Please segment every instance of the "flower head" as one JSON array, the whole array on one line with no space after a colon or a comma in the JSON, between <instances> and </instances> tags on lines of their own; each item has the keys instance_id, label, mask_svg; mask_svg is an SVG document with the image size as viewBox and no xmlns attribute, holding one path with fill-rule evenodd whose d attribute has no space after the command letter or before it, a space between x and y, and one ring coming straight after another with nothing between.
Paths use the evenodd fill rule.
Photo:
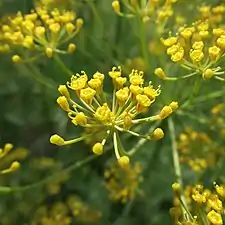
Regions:
<instances>
[{"instance_id":1,"label":"flower head","mask_svg":"<svg viewBox=\"0 0 225 225\"><path fill-rule=\"evenodd\" d=\"M160 87L154 88L151 82L146 86L143 84L145 83L144 74L142 71L133 70L129 76L129 80L123 76L121 67L113 67L111 71L108 73L112 80L113 89L113 93L111 97L106 97L103 91L104 87L104 74L97 72L89 79L86 73L83 71L79 74L73 75L69 83L67 81L67 87L64 85L60 85L58 89L61 95L57 100L58 103L63 110L67 112L69 117L74 125L86 128L86 134L76 139L66 141L58 135L54 135L50 138L50 142L57 145L64 145L74 143L78 141L85 140L88 135L89 139L93 138L92 146L92 150L96 155L102 155L104 146L110 137L112 137L114 146L115 155L118 161L121 166L128 165L130 161L128 155L130 154L124 150L121 142L119 132L126 132L137 137L156 140L161 139L164 135L163 131L158 128L151 134L142 135L131 130L137 123L147 122L164 119L168 116L178 107L177 103L173 102L167 107L169 111L164 109L157 115L148 117L136 118L137 116L142 117L141 113L151 107L151 106L160 94ZM75 98L68 90L69 88L74 92Z\"/></svg>"}]
</instances>

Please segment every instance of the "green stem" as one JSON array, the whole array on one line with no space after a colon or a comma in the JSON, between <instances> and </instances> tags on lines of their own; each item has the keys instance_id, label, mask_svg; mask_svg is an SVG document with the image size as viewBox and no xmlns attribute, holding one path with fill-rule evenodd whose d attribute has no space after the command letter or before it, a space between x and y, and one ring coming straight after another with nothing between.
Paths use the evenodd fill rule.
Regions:
<instances>
[{"instance_id":1,"label":"green stem","mask_svg":"<svg viewBox=\"0 0 225 225\"><path fill-rule=\"evenodd\" d=\"M193 90L187 101L185 102L184 103L180 108L186 107L192 104L193 104L195 99L193 99L197 96L201 85L202 79L201 77L197 77L194 84Z\"/></svg>"},{"instance_id":2,"label":"green stem","mask_svg":"<svg viewBox=\"0 0 225 225\"><path fill-rule=\"evenodd\" d=\"M49 88L55 89L56 86L54 82L50 79L43 76L33 64L29 66L25 64L19 64L18 67L22 72L23 73L29 75L27 76L32 76L35 80L42 84L43 84Z\"/></svg>"},{"instance_id":3,"label":"green stem","mask_svg":"<svg viewBox=\"0 0 225 225\"><path fill-rule=\"evenodd\" d=\"M150 140L144 139L140 139L136 144L128 153L129 156L131 156L135 154L140 148L141 147L148 141ZM148 131L148 133L152 133L155 128L159 126L162 121L157 121Z\"/></svg>"},{"instance_id":4,"label":"green stem","mask_svg":"<svg viewBox=\"0 0 225 225\"><path fill-rule=\"evenodd\" d=\"M169 117L168 122L169 131L170 135L172 144L172 154L174 167L175 173L175 178L176 182L180 185L181 189L181 193L180 195L181 201L184 205L183 207L182 205L183 216L185 219L185 214L187 206L184 195L183 194L183 188L182 175L179 161L178 148L176 140L176 136L174 123L171 117L170 119Z\"/></svg>"},{"instance_id":5,"label":"green stem","mask_svg":"<svg viewBox=\"0 0 225 225\"><path fill-rule=\"evenodd\" d=\"M55 61L57 64L58 64L62 71L70 77L73 75L73 72L68 69L67 67L57 54L53 57Z\"/></svg>"},{"instance_id":6,"label":"green stem","mask_svg":"<svg viewBox=\"0 0 225 225\"><path fill-rule=\"evenodd\" d=\"M140 45L141 51L145 62L146 68L150 69L149 62L148 48L146 38L145 24L143 23L141 18L139 16L138 18L139 25L140 31L139 29L140 34L139 32Z\"/></svg>"}]
</instances>

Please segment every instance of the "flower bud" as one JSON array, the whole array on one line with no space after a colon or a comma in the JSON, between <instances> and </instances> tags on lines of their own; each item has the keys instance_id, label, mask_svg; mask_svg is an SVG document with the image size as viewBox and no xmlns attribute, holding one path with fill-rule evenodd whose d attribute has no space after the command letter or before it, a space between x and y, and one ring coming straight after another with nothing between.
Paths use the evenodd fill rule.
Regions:
<instances>
[{"instance_id":1,"label":"flower bud","mask_svg":"<svg viewBox=\"0 0 225 225\"><path fill-rule=\"evenodd\" d=\"M45 51L46 55L50 58L52 57L53 53L53 49L48 47L47 47Z\"/></svg>"},{"instance_id":2,"label":"flower bud","mask_svg":"<svg viewBox=\"0 0 225 225\"><path fill-rule=\"evenodd\" d=\"M68 53L73 53L76 49L76 45L72 43L70 43L68 47Z\"/></svg>"},{"instance_id":3,"label":"flower bud","mask_svg":"<svg viewBox=\"0 0 225 225\"><path fill-rule=\"evenodd\" d=\"M205 79L209 79L214 75L214 71L211 69L206 69L203 74L203 78Z\"/></svg>"},{"instance_id":4,"label":"flower bud","mask_svg":"<svg viewBox=\"0 0 225 225\"><path fill-rule=\"evenodd\" d=\"M151 139L154 140L158 140L163 138L164 137L164 133L162 129L160 128L156 128L153 132Z\"/></svg>"},{"instance_id":5,"label":"flower bud","mask_svg":"<svg viewBox=\"0 0 225 225\"><path fill-rule=\"evenodd\" d=\"M64 144L65 140L63 138L56 134L55 134L51 136L50 139L50 143L60 146Z\"/></svg>"},{"instance_id":6,"label":"flower bud","mask_svg":"<svg viewBox=\"0 0 225 225\"><path fill-rule=\"evenodd\" d=\"M67 85L60 85L58 89L58 90L62 96L64 96L69 99L70 98L70 94L66 86Z\"/></svg>"},{"instance_id":7,"label":"flower bud","mask_svg":"<svg viewBox=\"0 0 225 225\"><path fill-rule=\"evenodd\" d=\"M112 6L114 10L116 13L120 13L120 4L118 0L116 0L112 2Z\"/></svg>"},{"instance_id":8,"label":"flower bud","mask_svg":"<svg viewBox=\"0 0 225 225\"><path fill-rule=\"evenodd\" d=\"M70 110L69 105L69 104L66 97L65 96L61 96L57 98L57 102L62 109L66 111L69 111Z\"/></svg>"},{"instance_id":9,"label":"flower bud","mask_svg":"<svg viewBox=\"0 0 225 225\"><path fill-rule=\"evenodd\" d=\"M15 63L17 63L21 62L21 57L17 55L15 55L12 57L12 61Z\"/></svg>"},{"instance_id":10,"label":"flower bud","mask_svg":"<svg viewBox=\"0 0 225 225\"><path fill-rule=\"evenodd\" d=\"M21 164L17 161L16 161L12 162L12 163L9 169L11 171L15 171L19 169L20 165Z\"/></svg>"},{"instance_id":11,"label":"flower bud","mask_svg":"<svg viewBox=\"0 0 225 225\"><path fill-rule=\"evenodd\" d=\"M118 161L119 165L123 168L128 166L130 163L129 157L127 156L122 156L122 157L118 159Z\"/></svg>"},{"instance_id":12,"label":"flower bud","mask_svg":"<svg viewBox=\"0 0 225 225\"><path fill-rule=\"evenodd\" d=\"M170 115L173 111L171 107L169 106L164 106L160 113L159 114L160 119L164 119Z\"/></svg>"},{"instance_id":13,"label":"flower bud","mask_svg":"<svg viewBox=\"0 0 225 225\"><path fill-rule=\"evenodd\" d=\"M76 116L72 121L75 125L85 126L87 123L87 119L84 113L83 112L79 112Z\"/></svg>"},{"instance_id":14,"label":"flower bud","mask_svg":"<svg viewBox=\"0 0 225 225\"><path fill-rule=\"evenodd\" d=\"M170 103L169 106L169 108L170 106L173 111L175 111L178 107L178 102L174 102L174 101Z\"/></svg>"},{"instance_id":15,"label":"flower bud","mask_svg":"<svg viewBox=\"0 0 225 225\"><path fill-rule=\"evenodd\" d=\"M162 68L156 68L154 72L156 76L157 75L160 79L166 79L166 76Z\"/></svg>"},{"instance_id":16,"label":"flower bud","mask_svg":"<svg viewBox=\"0 0 225 225\"><path fill-rule=\"evenodd\" d=\"M103 145L102 144L98 142L98 143L95 144L92 148L93 153L97 155L102 155L103 153Z\"/></svg>"}]
</instances>

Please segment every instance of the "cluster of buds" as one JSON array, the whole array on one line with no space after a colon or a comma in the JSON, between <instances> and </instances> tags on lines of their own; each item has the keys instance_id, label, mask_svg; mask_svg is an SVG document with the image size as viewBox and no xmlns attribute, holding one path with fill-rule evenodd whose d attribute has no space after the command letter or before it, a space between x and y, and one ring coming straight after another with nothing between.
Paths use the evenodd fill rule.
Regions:
<instances>
[{"instance_id":1,"label":"cluster of buds","mask_svg":"<svg viewBox=\"0 0 225 225\"><path fill-rule=\"evenodd\" d=\"M6 169L2 169L1 167L0 172L0 174L4 174L13 172L19 169L20 165L21 164L17 161L13 161L10 166L10 167ZM9 143L8 143L4 145L3 150L1 147L0 150L0 159L2 159L13 149L13 145Z\"/></svg>"},{"instance_id":2,"label":"cluster of buds","mask_svg":"<svg viewBox=\"0 0 225 225\"><path fill-rule=\"evenodd\" d=\"M126 7L129 12L121 12L121 8L120 3L118 0L116 0L112 2L112 6L115 12L119 15L125 17L133 17L138 15L142 20L144 22L145 22L149 20L153 20L157 22L158 23L166 22L173 14L173 4L177 2L177 0L149 0L141 1L141 2L136 0L122 1L123 5Z\"/></svg>"},{"instance_id":3,"label":"cluster of buds","mask_svg":"<svg viewBox=\"0 0 225 225\"><path fill-rule=\"evenodd\" d=\"M36 0L35 2L37 6L45 6L49 9L60 8L64 9L70 7L71 5L71 1L69 0Z\"/></svg>"},{"instance_id":4,"label":"cluster of buds","mask_svg":"<svg viewBox=\"0 0 225 225\"><path fill-rule=\"evenodd\" d=\"M199 19L204 20L209 20L210 23L215 24L221 23L223 21L225 12L225 6L224 4L220 4L215 6L209 5L205 5L201 6L198 8L199 14Z\"/></svg>"},{"instance_id":5,"label":"cluster of buds","mask_svg":"<svg viewBox=\"0 0 225 225\"><path fill-rule=\"evenodd\" d=\"M121 132L130 134L136 137L143 138L150 140L157 140L162 138L164 134L161 128L157 128L150 134L145 134L143 135L131 130L133 126L137 124L150 122L164 119L174 112L178 107L178 102L172 102L168 105L164 106L157 115L146 117L143 116L143 112L148 111L152 106L160 92L160 86L156 90L150 81L146 86L144 83L144 73L133 69L128 78L122 75L121 67L113 67L112 70L108 73L113 82L113 93L110 98L106 96L103 90L105 75L99 72L95 73L90 80L83 70L80 74L73 75L70 82L67 82L67 85L60 85L58 89L61 95L57 100L57 102L62 109L67 112L69 117L74 125L88 128L89 133L73 140L65 141L63 138L56 134L50 137L50 142L57 145L65 145L75 143L85 139L90 136L97 137L98 133L101 133L101 140L94 144L92 149L95 154L100 155L103 153L103 149L106 142L112 136L116 157L121 165L129 164L129 154L125 151L121 142L119 133ZM76 95L76 99L72 98L67 88L67 87L72 90Z\"/></svg>"},{"instance_id":6,"label":"cluster of buds","mask_svg":"<svg viewBox=\"0 0 225 225\"><path fill-rule=\"evenodd\" d=\"M170 56L172 61L180 64L184 68L192 72L192 73L183 77L184 78L190 77L199 74L205 79L209 79L213 77L219 80L225 80L225 79L221 77L225 72L221 71L221 67L218 66L219 61L224 58L225 48L225 29L221 28L212 27L207 19L206 21L198 21L192 24L194 25L188 27L186 26L181 27L178 32L175 36L171 36L165 39L161 38L162 42L166 48L166 53Z\"/></svg>"},{"instance_id":7,"label":"cluster of buds","mask_svg":"<svg viewBox=\"0 0 225 225\"><path fill-rule=\"evenodd\" d=\"M133 200L136 196L137 195L137 191L140 187L141 181L142 183L143 178L141 175L142 169L142 165L141 167L140 163L136 162L133 166L130 165L122 168L116 164L107 169L104 174L106 180L105 185L107 189L109 192L109 198L113 201L119 201L123 203L127 203L129 200Z\"/></svg>"},{"instance_id":8,"label":"cluster of buds","mask_svg":"<svg viewBox=\"0 0 225 225\"><path fill-rule=\"evenodd\" d=\"M185 131L180 134L178 144L178 148L180 155L180 162L188 165L193 171L198 172L203 172L209 167L215 165L219 156L223 154L224 149L220 148L206 133L200 132L195 131L190 128L186 128Z\"/></svg>"},{"instance_id":9,"label":"cluster of buds","mask_svg":"<svg viewBox=\"0 0 225 225\"><path fill-rule=\"evenodd\" d=\"M14 54L12 58L13 62L17 63L21 61L21 57L25 61L33 60L45 54L49 57L52 57L54 53L71 53L75 51L76 47L75 43L69 43L80 30L83 24L83 20L79 18L76 18L76 14L72 11L60 11L59 9L55 9L50 11L44 6L37 7L28 14L23 15L20 11L14 16L8 18L6 22L1 25L0 30L0 52L6 52L10 51ZM58 49L60 48L58 47L64 44L68 44L67 50ZM33 57L33 52L36 53Z\"/></svg>"},{"instance_id":10,"label":"cluster of buds","mask_svg":"<svg viewBox=\"0 0 225 225\"><path fill-rule=\"evenodd\" d=\"M225 186L214 183L214 188L211 190L206 188L202 185L198 184L194 186L187 186L185 189L185 198L187 205L184 205L183 201L179 196L181 193L181 189L178 184L174 183L172 186L175 196L179 199L176 205L171 211L177 224L188 225L208 224L217 225L222 225L223 223L222 215L224 214L224 206L223 204L225 196ZM182 213L181 206L186 213L186 217L182 218Z\"/></svg>"}]
</instances>

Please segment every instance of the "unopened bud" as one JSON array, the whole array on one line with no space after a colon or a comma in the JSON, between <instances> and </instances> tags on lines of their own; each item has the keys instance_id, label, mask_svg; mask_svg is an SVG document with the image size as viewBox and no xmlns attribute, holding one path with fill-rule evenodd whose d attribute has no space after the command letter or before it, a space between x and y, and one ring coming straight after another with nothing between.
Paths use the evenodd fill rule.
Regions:
<instances>
[{"instance_id":1,"label":"unopened bud","mask_svg":"<svg viewBox=\"0 0 225 225\"><path fill-rule=\"evenodd\" d=\"M73 53L76 49L76 45L72 43L70 43L68 47L68 53Z\"/></svg>"},{"instance_id":2,"label":"unopened bud","mask_svg":"<svg viewBox=\"0 0 225 225\"><path fill-rule=\"evenodd\" d=\"M159 114L160 119L164 119L170 115L173 111L171 107L169 106L164 106L160 113Z\"/></svg>"},{"instance_id":3,"label":"unopened bud","mask_svg":"<svg viewBox=\"0 0 225 225\"><path fill-rule=\"evenodd\" d=\"M57 98L57 102L62 109L66 111L69 111L70 110L69 105L69 104L66 97L65 96L61 96Z\"/></svg>"},{"instance_id":4,"label":"unopened bud","mask_svg":"<svg viewBox=\"0 0 225 225\"><path fill-rule=\"evenodd\" d=\"M164 137L164 133L162 129L160 128L156 128L153 132L151 139L156 140L162 139Z\"/></svg>"},{"instance_id":5,"label":"unopened bud","mask_svg":"<svg viewBox=\"0 0 225 225\"><path fill-rule=\"evenodd\" d=\"M45 51L46 55L50 58L52 57L53 53L53 49L48 47L47 47Z\"/></svg>"},{"instance_id":6,"label":"unopened bud","mask_svg":"<svg viewBox=\"0 0 225 225\"><path fill-rule=\"evenodd\" d=\"M62 96L64 96L69 99L70 98L70 94L66 86L67 85L60 85L58 89L58 90Z\"/></svg>"},{"instance_id":7,"label":"unopened bud","mask_svg":"<svg viewBox=\"0 0 225 225\"><path fill-rule=\"evenodd\" d=\"M203 74L203 78L205 79L209 79L214 75L214 71L211 69L206 69Z\"/></svg>"},{"instance_id":8,"label":"unopened bud","mask_svg":"<svg viewBox=\"0 0 225 225\"><path fill-rule=\"evenodd\" d=\"M112 2L112 6L114 10L116 13L120 13L120 5L119 1L116 0Z\"/></svg>"},{"instance_id":9,"label":"unopened bud","mask_svg":"<svg viewBox=\"0 0 225 225\"><path fill-rule=\"evenodd\" d=\"M103 154L103 145L100 143L96 143L92 148L93 153L97 155L99 155Z\"/></svg>"},{"instance_id":10,"label":"unopened bud","mask_svg":"<svg viewBox=\"0 0 225 225\"><path fill-rule=\"evenodd\" d=\"M169 105L172 109L174 111L179 107L178 102L174 102L174 101L169 104Z\"/></svg>"},{"instance_id":11,"label":"unopened bud","mask_svg":"<svg viewBox=\"0 0 225 225\"><path fill-rule=\"evenodd\" d=\"M51 136L50 139L50 143L60 146L64 144L65 140L63 138L56 134L55 134Z\"/></svg>"},{"instance_id":12,"label":"unopened bud","mask_svg":"<svg viewBox=\"0 0 225 225\"><path fill-rule=\"evenodd\" d=\"M122 157L118 159L118 161L119 165L123 168L128 166L130 163L129 157L127 156L122 156Z\"/></svg>"},{"instance_id":13,"label":"unopened bud","mask_svg":"<svg viewBox=\"0 0 225 225\"><path fill-rule=\"evenodd\" d=\"M156 76L157 75L160 79L166 79L166 76L162 68L156 68L154 72Z\"/></svg>"},{"instance_id":14,"label":"unopened bud","mask_svg":"<svg viewBox=\"0 0 225 225\"><path fill-rule=\"evenodd\" d=\"M18 63L22 61L21 60L20 56L16 55L15 54L12 58L12 60L14 63Z\"/></svg>"}]
</instances>

